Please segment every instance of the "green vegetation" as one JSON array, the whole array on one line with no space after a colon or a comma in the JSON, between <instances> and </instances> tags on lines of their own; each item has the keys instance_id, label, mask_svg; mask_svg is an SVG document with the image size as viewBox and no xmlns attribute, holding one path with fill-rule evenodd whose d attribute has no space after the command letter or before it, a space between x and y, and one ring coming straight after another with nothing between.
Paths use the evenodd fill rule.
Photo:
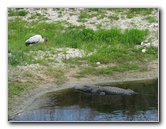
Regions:
<instances>
[{"instance_id":1,"label":"green vegetation","mask_svg":"<svg viewBox=\"0 0 166 129\"><path fill-rule=\"evenodd\" d=\"M93 67L89 67L83 68L79 73L78 72L79 76L83 76L91 74L94 75L99 75L103 74L101 75L113 74L113 72L118 71L118 72L122 72L132 70L136 70L140 67L136 64L131 64L125 63L127 64L120 64L116 66L109 66L106 68L99 68L101 69Z\"/></svg>"},{"instance_id":2,"label":"green vegetation","mask_svg":"<svg viewBox=\"0 0 166 129\"><path fill-rule=\"evenodd\" d=\"M79 18L82 19L83 18L87 18L87 14L88 16L87 12L83 11L81 11Z\"/></svg>"},{"instance_id":3,"label":"green vegetation","mask_svg":"<svg viewBox=\"0 0 166 129\"><path fill-rule=\"evenodd\" d=\"M149 23L157 22L156 21L156 19L152 16L147 16L145 19L149 21Z\"/></svg>"},{"instance_id":4,"label":"green vegetation","mask_svg":"<svg viewBox=\"0 0 166 129\"><path fill-rule=\"evenodd\" d=\"M132 18L139 14L144 15L146 15L151 14L151 13L153 9L154 8L130 8L124 13L127 14L127 18Z\"/></svg>"},{"instance_id":5,"label":"green vegetation","mask_svg":"<svg viewBox=\"0 0 166 129\"><path fill-rule=\"evenodd\" d=\"M40 14L41 13L37 13L35 14L28 18L28 19L32 20L33 19L34 20L35 19L39 21L42 20L49 20L49 18L44 15Z\"/></svg>"},{"instance_id":6,"label":"green vegetation","mask_svg":"<svg viewBox=\"0 0 166 129\"><path fill-rule=\"evenodd\" d=\"M21 82L10 82L9 80L8 85L8 90L9 88L8 93L8 97L12 97L12 95L21 95L21 93L27 89L28 86L29 88L29 84L30 86L32 82L25 82L27 83L23 82L25 83Z\"/></svg>"},{"instance_id":7,"label":"green vegetation","mask_svg":"<svg viewBox=\"0 0 166 129\"><path fill-rule=\"evenodd\" d=\"M93 63L98 62L98 61L105 64L109 63L112 61L119 61L123 60L127 61L131 59L137 58L141 50L134 49L134 45L139 44L144 40L146 35L148 34L148 30L140 30L135 28L131 29L127 29L123 32L117 28L113 28L109 30L102 29L95 31L91 29L87 29L83 26L79 27L75 26L69 24L68 28L64 27L65 22L47 23L34 21L30 23L27 22L18 18L14 20L10 20L8 25L9 29L8 38L9 36L8 42L9 46L8 47L8 51L13 56L9 56L9 64L14 66L35 63L43 64L44 62L43 60L36 62L32 60L33 56L32 55L28 56L25 54L30 52L28 51L35 51L40 50L44 51L48 50L49 51L51 47L68 47L82 49L86 49L87 53L97 51L93 55L84 57L84 58ZM48 37L49 41L49 47L42 44L34 45L30 47L26 47L25 44L26 39L35 34L41 34L45 37ZM31 26L32 28L28 27Z\"/></svg>"},{"instance_id":8,"label":"green vegetation","mask_svg":"<svg viewBox=\"0 0 166 129\"><path fill-rule=\"evenodd\" d=\"M119 19L118 15L113 14L113 15L108 16L108 18L112 19L117 20Z\"/></svg>"},{"instance_id":9,"label":"green vegetation","mask_svg":"<svg viewBox=\"0 0 166 129\"><path fill-rule=\"evenodd\" d=\"M8 16L25 16L29 13L26 11L18 8L15 10L9 9L8 12Z\"/></svg>"},{"instance_id":10,"label":"green vegetation","mask_svg":"<svg viewBox=\"0 0 166 129\"><path fill-rule=\"evenodd\" d=\"M153 8L89 8L86 10L82 10L80 14L80 17L79 17L81 20L87 18L97 17L98 21L100 19L104 19L102 18L106 17L110 18L114 20L118 20L119 19L118 15L120 12L122 16L126 15L126 17L131 19L132 18L138 15L147 15L151 14L151 13L153 10ZM106 11L112 11L113 13L112 15L108 16L104 15L106 14Z\"/></svg>"},{"instance_id":11,"label":"green vegetation","mask_svg":"<svg viewBox=\"0 0 166 129\"><path fill-rule=\"evenodd\" d=\"M129 8L128 13L141 14L146 15L151 14L151 13L153 10L153 8Z\"/></svg>"}]
</instances>

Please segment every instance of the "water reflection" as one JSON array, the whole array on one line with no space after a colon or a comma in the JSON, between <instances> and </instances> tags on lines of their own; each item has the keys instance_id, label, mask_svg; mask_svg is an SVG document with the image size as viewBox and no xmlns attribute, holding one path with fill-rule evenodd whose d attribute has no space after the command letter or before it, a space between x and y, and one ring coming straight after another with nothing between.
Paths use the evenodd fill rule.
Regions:
<instances>
[{"instance_id":1,"label":"water reflection","mask_svg":"<svg viewBox=\"0 0 166 129\"><path fill-rule=\"evenodd\" d=\"M156 81L156 84L151 85L127 86L122 88L129 88L137 92L137 95L128 96L114 95L105 96L86 94L81 92L77 92L72 89L68 89L56 92L51 92L44 95L37 99L34 103L37 103L38 107L34 107L30 110L19 115L15 117L14 121L158 121L158 86Z\"/></svg>"},{"instance_id":2,"label":"water reflection","mask_svg":"<svg viewBox=\"0 0 166 129\"><path fill-rule=\"evenodd\" d=\"M56 107L56 108L51 110L49 109L45 109L35 110L24 114L20 114L16 119L16 120L21 121L61 121L157 121L158 119L158 112L156 109L152 109L144 111L139 111L132 115L127 114L125 110L121 110L115 111L111 113L101 113L90 108L81 108L78 106L72 106L68 107Z\"/></svg>"}]
</instances>

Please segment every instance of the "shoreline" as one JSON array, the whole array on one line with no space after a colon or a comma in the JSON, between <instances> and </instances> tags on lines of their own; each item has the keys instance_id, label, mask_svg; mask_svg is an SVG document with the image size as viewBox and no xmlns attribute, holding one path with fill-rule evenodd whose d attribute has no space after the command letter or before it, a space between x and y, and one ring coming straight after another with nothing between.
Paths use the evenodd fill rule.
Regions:
<instances>
[{"instance_id":1,"label":"shoreline","mask_svg":"<svg viewBox=\"0 0 166 129\"><path fill-rule=\"evenodd\" d=\"M21 97L17 96L13 98L14 101L18 103L12 104L12 108L14 109L8 110L9 121L13 119L14 117L15 116L25 111L28 106L32 104L34 100L35 100L39 97L49 92L61 90L65 89L72 88L77 85L86 84L102 85L102 87L104 83L107 86L111 84L118 83L133 81L142 81L146 82L148 81L157 80L159 79L158 76L150 76L152 77L143 78L137 77L139 78L123 78L121 81L120 79L114 80L109 79L109 77L105 77L101 79L102 78L98 79L98 78L90 80L89 78L85 79L79 79L79 81L74 83L74 82L67 81L65 84L59 86L53 82L45 82L45 84L42 84L38 86L34 89L29 88L29 89L22 94ZM87 82L84 81L87 80Z\"/></svg>"}]
</instances>

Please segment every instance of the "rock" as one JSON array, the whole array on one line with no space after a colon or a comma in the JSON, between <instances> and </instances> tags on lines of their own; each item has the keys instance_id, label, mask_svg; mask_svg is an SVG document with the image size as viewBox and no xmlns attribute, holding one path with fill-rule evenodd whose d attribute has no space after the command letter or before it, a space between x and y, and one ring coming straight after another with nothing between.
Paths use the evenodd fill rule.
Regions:
<instances>
[{"instance_id":1,"label":"rock","mask_svg":"<svg viewBox=\"0 0 166 129\"><path fill-rule=\"evenodd\" d=\"M144 43L144 47L149 48L150 48L151 44L150 43L146 43L145 45Z\"/></svg>"},{"instance_id":2,"label":"rock","mask_svg":"<svg viewBox=\"0 0 166 129\"><path fill-rule=\"evenodd\" d=\"M151 43L145 42L141 42L141 46L143 46L145 48L150 48L151 47Z\"/></svg>"},{"instance_id":3,"label":"rock","mask_svg":"<svg viewBox=\"0 0 166 129\"><path fill-rule=\"evenodd\" d=\"M146 51L146 49L142 49L142 53L145 53Z\"/></svg>"},{"instance_id":4,"label":"rock","mask_svg":"<svg viewBox=\"0 0 166 129\"><path fill-rule=\"evenodd\" d=\"M89 85L79 85L74 87L75 90L84 92L93 94L104 95L133 95L137 93L135 92L134 91L130 89L126 89L115 87L110 87L106 86L108 87L104 87L92 85L87 84Z\"/></svg>"},{"instance_id":5,"label":"rock","mask_svg":"<svg viewBox=\"0 0 166 129\"><path fill-rule=\"evenodd\" d=\"M100 65L102 63L98 62L97 61L96 65Z\"/></svg>"},{"instance_id":6,"label":"rock","mask_svg":"<svg viewBox=\"0 0 166 129\"><path fill-rule=\"evenodd\" d=\"M151 47L152 45L152 48L157 49L158 48L158 44L156 43L152 43Z\"/></svg>"}]
</instances>

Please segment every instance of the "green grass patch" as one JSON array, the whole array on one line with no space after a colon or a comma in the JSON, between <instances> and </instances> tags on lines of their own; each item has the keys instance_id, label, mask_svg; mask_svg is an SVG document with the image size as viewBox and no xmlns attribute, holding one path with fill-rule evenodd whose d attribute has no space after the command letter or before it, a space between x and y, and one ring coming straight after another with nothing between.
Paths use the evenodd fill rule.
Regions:
<instances>
[{"instance_id":1,"label":"green grass patch","mask_svg":"<svg viewBox=\"0 0 166 129\"><path fill-rule=\"evenodd\" d=\"M88 8L87 10L90 12L94 11L97 12L103 12L101 11L105 10L105 8Z\"/></svg>"},{"instance_id":2,"label":"green grass patch","mask_svg":"<svg viewBox=\"0 0 166 129\"><path fill-rule=\"evenodd\" d=\"M123 32L118 28L113 28L108 30L102 29L95 31L94 30L85 28L85 26L75 26L68 23L62 21L60 22L49 23L36 21L28 22L20 19L19 17L14 20L10 20L8 23L8 53L11 53L11 56L8 57L9 63L14 66L34 63L45 64L45 58L33 62L32 58L36 55L32 55L26 56L31 51L36 51L40 50L45 51L52 51L51 48L55 48L60 47L64 48L68 47L82 49L87 53L97 51L93 55L84 57L89 63L93 65L99 61L105 64L110 63L111 60L119 62L127 61L132 59L136 60L136 54L141 52L139 51L134 52L130 50L137 44L139 44L146 39L145 38L149 31L147 30L142 30L135 28L127 29ZM47 46L43 44L34 45L27 47L25 46L25 42L27 39L36 34L40 34L44 37L46 37L50 40ZM68 24L68 27L64 27L64 24ZM152 55L154 53L148 53Z\"/></svg>"},{"instance_id":3,"label":"green grass patch","mask_svg":"<svg viewBox=\"0 0 166 129\"><path fill-rule=\"evenodd\" d=\"M153 10L153 8L130 8L125 11L123 13L127 15L127 18L131 18L130 19L138 15L147 15L151 14L151 13Z\"/></svg>"},{"instance_id":4,"label":"green grass patch","mask_svg":"<svg viewBox=\"0 0 166 129\"><path fill-rule=\"evenodd\" d=\"M118 15L114 14L109 16L107 17L111 19L118 20L119 19Z\"/></svg>"},{"instance_id":5,"label":"green grass patch","mask_svg":"<svg viewBox=\"0 0 166 129\"><path fill-rule=\"evenodd\" d=\"M36 13L34 14L30 17L27 19L34 19L47 20L48 18L44 15L40 13Z\"/></svg>"},{"instance_id":6,"label":"green grass patch","mask_svg":"<svg viewBox=\"0 0 166 129\"><path fill-rule=\"evenodd\" d=\"M81 69L78 73L80 76L93 75L97 75L95 76L100 75L112 75L114 71L115 72L121 72L134 70L138 70L139 68L140 67L136 64L135 64L123 63L125 64L121 64L114 66L109 66L104 68L90 67L86 67Z\"/></svg>"},{"instance_id":7,"label":"green grass patch","mask_svg":"<svg viewBox=\"0 0 166 129\"><path fill-rule=\"evenodd\" d=\"M24 10L20 9L22 10L18 9L14 10L9 8L8 11L8 16L26 16L28 13L29 12Z\"/></svg>"},{"instance_id":8,"label":"green grass patch","mask_svg":"<svg viewBox=\"0 0 166 129\"><path fill-rule=\"evenodd\" d=\"M88 14L87 12L83 11L81 11L80 14L79 18L82 19L83 18L87 18Z\"/></svg>"},{"instance_id":9,"label":"green grass patch","mask_svg":"<svg viewBox=\"0 0 166 129\"><path fill-rule=\"evenodd\" d=\"M14 95L19 95L29 87L30 83L14 82L8 82L8 96L9 98L13 96Z\"/></svg>"},{"instance_id":10,"label":"green grass patch","mask_svg":"<svg viewBox=\"0 0 166 129\"><path fill-rule=\"evenodd\" d=\"M64 76L65 69L58 67L60 68L55 67L57 68L52 67L48 67L47 69L47 73L45 73L49 75L47 76L52 76L55 80L58 85L60 85L64 83L66 83L64 82L68 79Z\"/></svg>"},{"instance_id":11,"label":"green grass patch","mask_svg":"<svg viewBox=\"0 0 166 129\"><path fill-rule=\"evenodd\" d=\"M147 16L145 19L149 21L149 23L157 22L156 21L156 19L152 16Z\"/></svg>"},{"instance_id":12,"label":"green grass patch","mask_svg":"<svg viewBox=\"0 0 166 129\"><path fill-rule=\"evenodd\" d=\"M141 14L146 15L151 14L151 13L153 10L153 8L129 8L128 13Z\"/></svg>"},{"instance_id":13,"label":"green grass patch","mask_svg":"<svg viewBox=\"0 0 166 129\"><path fill-rule=\"evenodd\" d=\"M85 19L80 19L76 21L80 22L84 22L83 23L88 21Z\"/></svg>"}]
</instances>

